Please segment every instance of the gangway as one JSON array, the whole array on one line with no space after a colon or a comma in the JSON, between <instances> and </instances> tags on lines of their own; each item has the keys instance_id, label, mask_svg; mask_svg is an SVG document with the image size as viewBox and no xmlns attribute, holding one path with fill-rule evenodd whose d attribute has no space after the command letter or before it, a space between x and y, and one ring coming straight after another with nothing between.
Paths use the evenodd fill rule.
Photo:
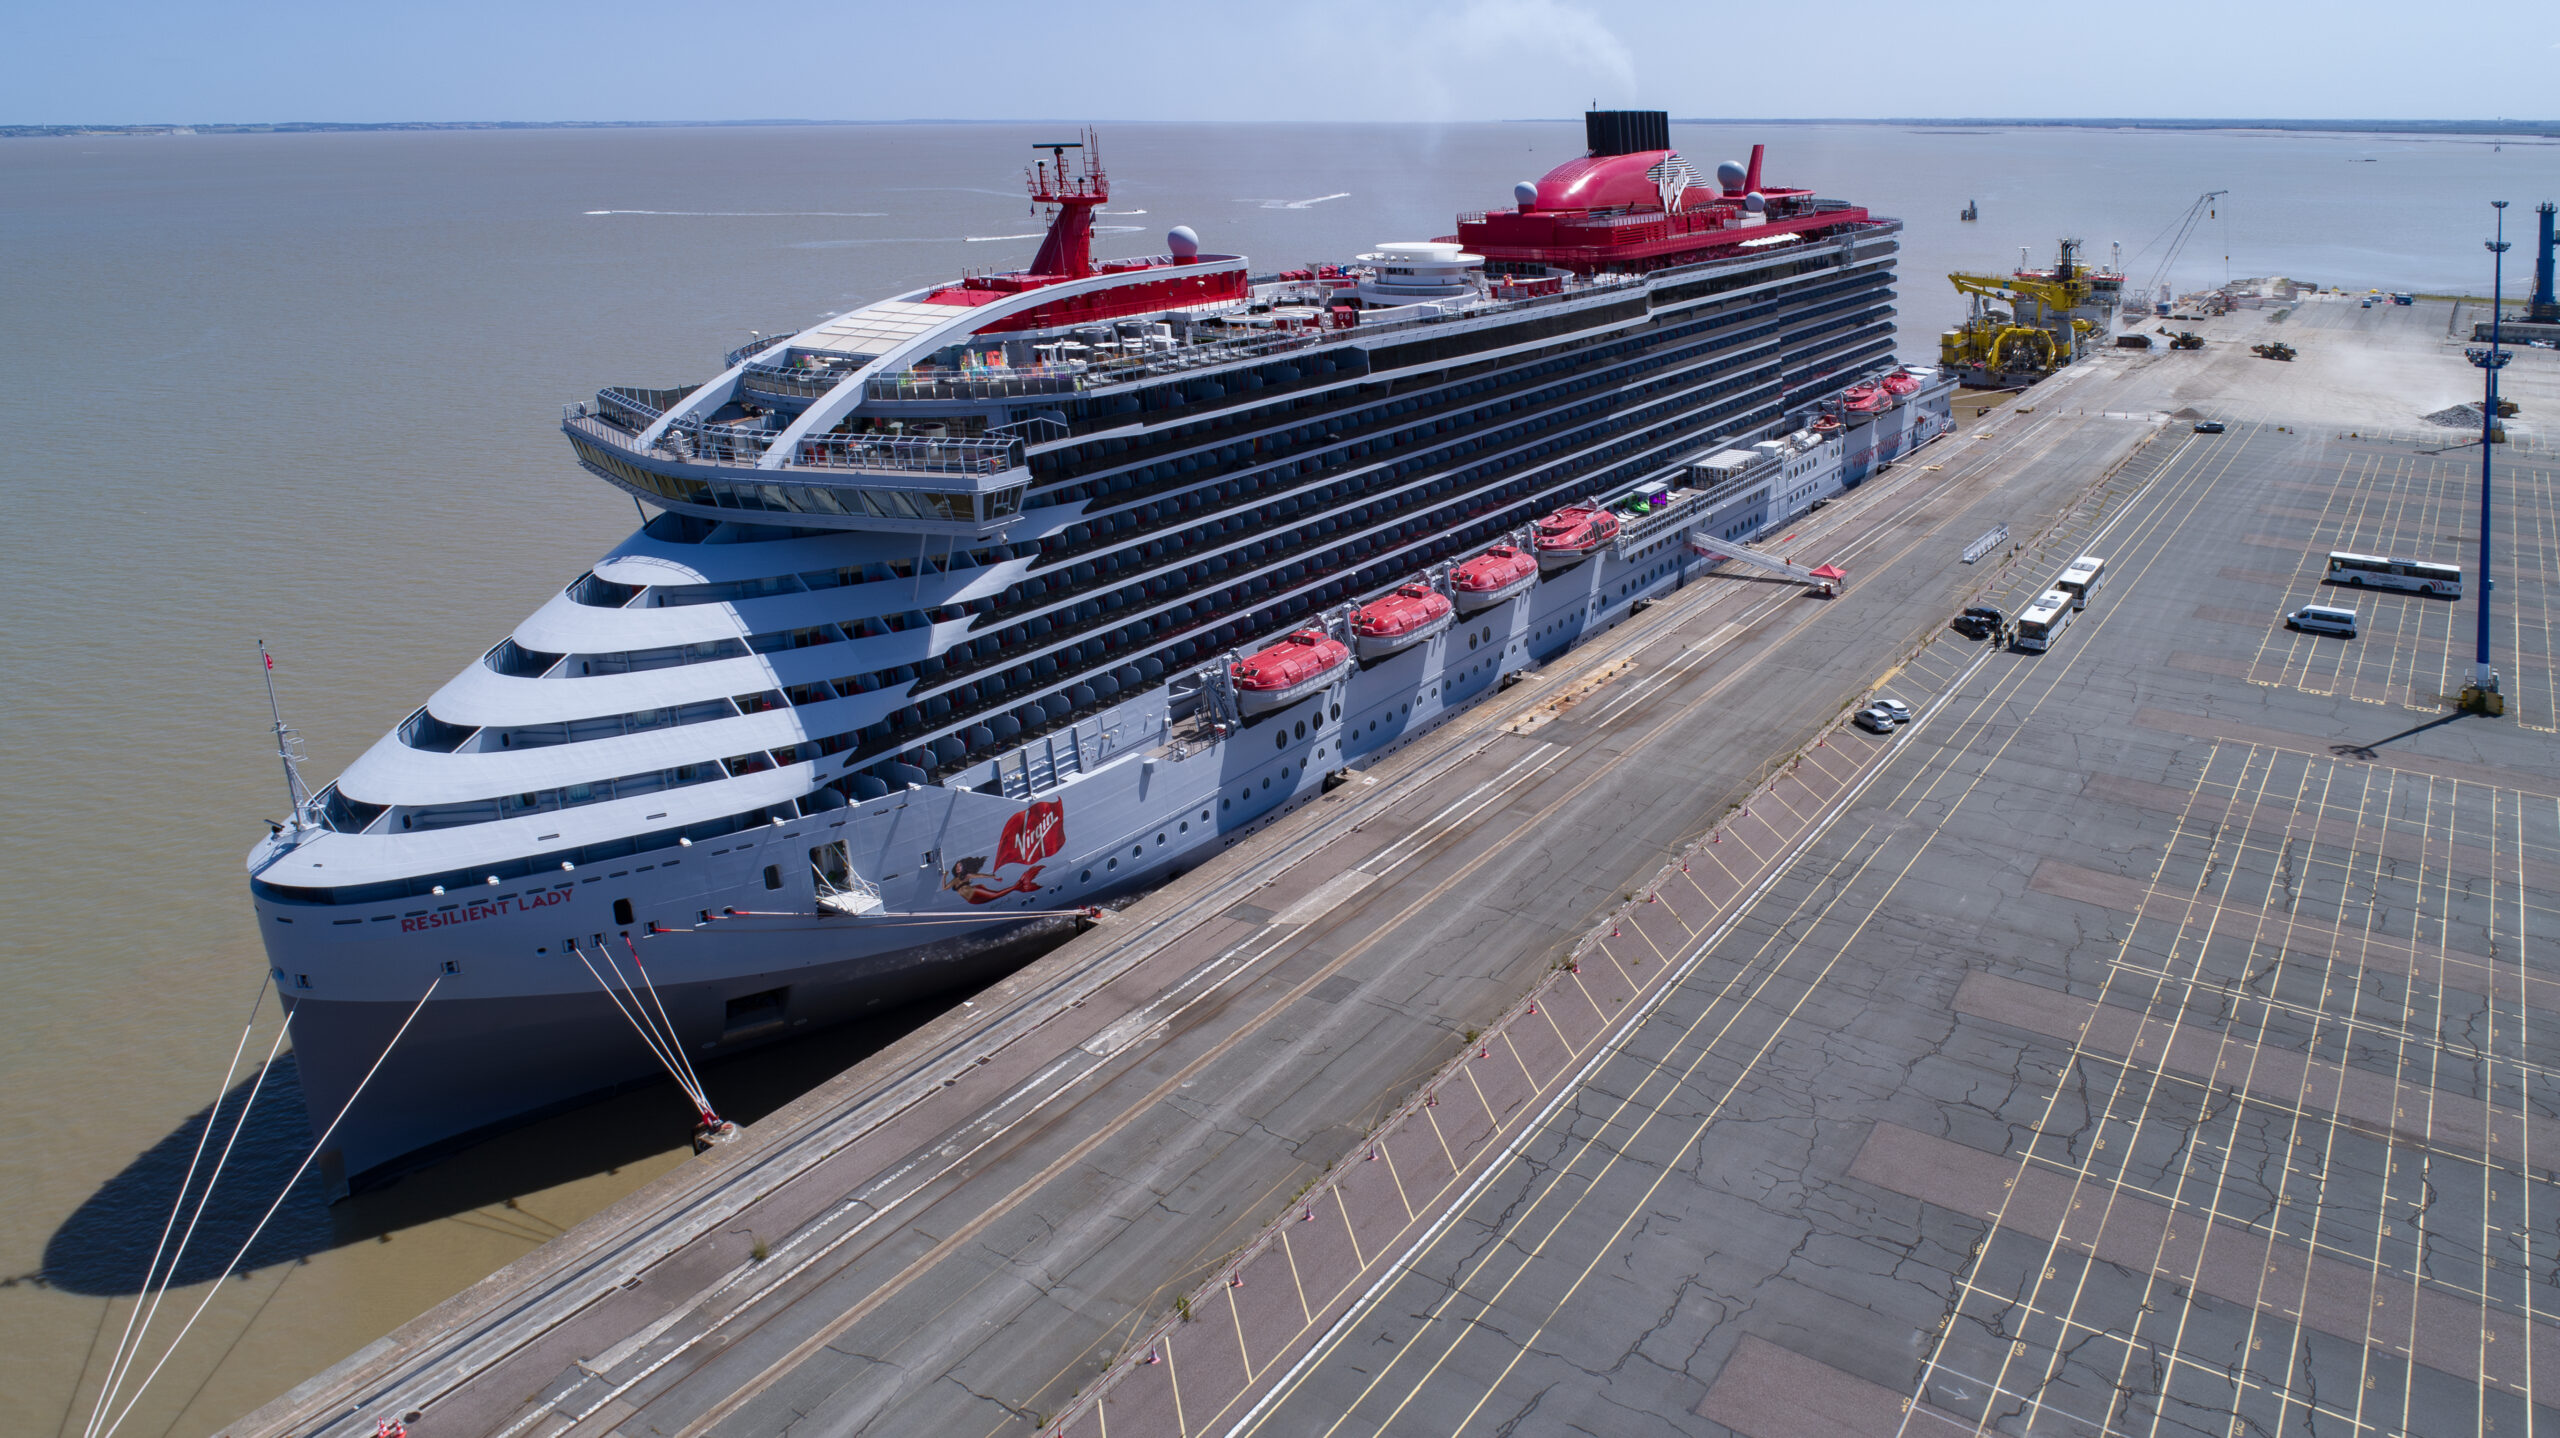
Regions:
<instances>
[{"instance_id":1,"label":"gangway","mask_svg":"<svg viewBox=\"0 0 2560 1438\"><path fill-rule=\"evenodd\" d=\"M1791 580L1808 585L1826 596L1836 594L1845 583L1846 573L1831 564L1809 569L1776 556L1723 539L1694 528L1686 538L1691 553L1710 558L1735 560L1769 570Z\"/></svg>"},{"instance_id":2,"label":"gangway","mask_svg":"<svg viewBox=\"0 0 2560 1438\"><path fill-rule=\"evenodd\" d=\"M813 848L811 854L816 902L822 916L829 913L849 917L862 917L883 912L885 905L877 887L858 872L851 864L849 841L840 840Z\"/></svg>"}]
</instances>

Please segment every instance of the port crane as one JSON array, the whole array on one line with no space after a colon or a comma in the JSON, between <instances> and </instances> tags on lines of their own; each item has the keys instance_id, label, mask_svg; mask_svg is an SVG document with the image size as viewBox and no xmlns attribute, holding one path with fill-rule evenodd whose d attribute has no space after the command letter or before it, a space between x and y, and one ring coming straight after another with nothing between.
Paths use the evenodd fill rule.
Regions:
<instances>
[{"instance_id":1,"label":"port crane","mask_svg":"<svg viewBox=\"0 0 2560 1438\"><path fill-rule=\"evenodd\" d=\"M2143 289L2136 292L2137 299L2157 294L2160 303L2165 305L2171 297L2166 281L2170 269L2200 222L2214 214L2214 201L2229 194L2229 190L2214 190L2201 194L2174 226L2175 233L2158 265Z\"/></svg>"},{"instance_id":2,"label":"port crane","mask_svg":"<svg viewBox=\"0 0 2560 1438\"><path fill-rule=\"evenodd\" d=\"M1997 386L2036 379L2084 355L2088 336L2102 324L2087 315L2103 312L2117 278L2108 275L2109 295L2101 296L2086 267L2077 262L2078 241L2061 240L2057 263L2051 271L2003 275L1954 272L1947 278L1972 304L1967 320L1941 335L1941 363L1973 383Z\"/></svg>"}]
</instances>

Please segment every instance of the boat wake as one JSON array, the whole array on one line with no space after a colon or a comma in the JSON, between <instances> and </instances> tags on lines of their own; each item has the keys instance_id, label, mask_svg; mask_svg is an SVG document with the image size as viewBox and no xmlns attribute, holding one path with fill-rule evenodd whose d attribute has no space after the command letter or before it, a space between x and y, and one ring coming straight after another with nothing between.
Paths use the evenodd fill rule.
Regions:
<instances>
[{"instance_id":1,"label":"boat wake","mask_svg":"<svg viewBox=\"0 0 2560 1438\"><path fill-rule=\"evenodd\" d=\"M758 212L717 211L674 211L627 209L599 209L582 212L588 216L628 216L760 218L803 217L886 218L886 212L836 212L814 211Z\"/></svg>"},{"instance_id":2,"label":"boat wake","mask_svg":"<svg viewBox=\"0 0 2560 1438\"><path fill-rule=\"evenodd\" d=\"M1240 198L1236 202L1254 204L1265 209L1305 210L1328 201L1349 197L1350 192L1340 192L1326 195L1296 200Z\"/></svg>"}]
</instances>

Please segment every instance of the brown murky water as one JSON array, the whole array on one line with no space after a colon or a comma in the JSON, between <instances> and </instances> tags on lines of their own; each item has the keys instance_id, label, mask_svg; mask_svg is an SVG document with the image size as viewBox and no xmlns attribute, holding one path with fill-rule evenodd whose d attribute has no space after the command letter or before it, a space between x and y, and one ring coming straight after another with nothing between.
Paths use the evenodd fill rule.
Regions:
<instances>
[{"instance_id":1,"label":"brown murky water","mask_svg":"<svg viewBox=\"0 0 2560 1438\"><path fill-rule=\"evenodd\" d=\"M272 643L279 691L323 781L629 529L633 506L573 467L555 429L558 405L607 384L698 380L750 329L784 329L969 267L1020 264L1037 239L1015 172L1052 127L888 126L46 140L0 142L0 610L11 633L0 715L9 761L0 836L0 1193L0 1434L80 1433L262 973L239 861L262 819L283 807L252 640ZM1782 127L1759 134L1682 125L1675 141L1711 161L1769 140L1769 174L1907 216L1905 353L1922 360L1959 305L1935 275L1953 266L2000 269L2065 229L2138 248L2204 189L2228 187L2232 265L2360 286L2480 288L2474 198L2540 199L2555 183L2553 147L2346 138ZM671 1089L638 1093L496 1140L383 1192L329 1208L306 1182L215 1290L309 1143L287 1056L263 1092L145 1346L138 1380L209 1292L213 1300L117 1431L208 1433L680 1161L688 1116ZM1104 136L1116 194L1102 253L1151 251L1174 222L1272 269L1431 235L1579 150L1575 125L1117 127ZM708 1076L725 1109L753 1116L839 1068L894 1025L819 1037ZM2183 288L2223 277L2219 219L2175 278ZM248 1049L253 1064L274 1029L271 999ZM217 1142L249 1089L230 1085ZM1967 197L1982 201L1982 224L1954 222Z\"/></svg>"}]
</instances>

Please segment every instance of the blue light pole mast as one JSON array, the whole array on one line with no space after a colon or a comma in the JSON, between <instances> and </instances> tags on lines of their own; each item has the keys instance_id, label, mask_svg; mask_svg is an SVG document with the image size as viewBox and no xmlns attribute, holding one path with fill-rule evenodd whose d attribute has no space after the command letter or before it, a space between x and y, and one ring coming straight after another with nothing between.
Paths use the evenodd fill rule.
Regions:
<instances>
[{"instance_id":1,"label":"blue light pole mast","mask_svg":"<svg viewBox=\"0 0 2560 1438\"><path fill-rule=\"evenodd\" d=\"M2503 238L2503 213L2508 201L2492 201L2497 213L2496 238L2484 243L2493 256L2493 305L2490 343L2486 350L2474 347L2466 353L2470 361L2484 370L2485 390L2483 427L2477 632L2474 681L2463 697L2465 708L2500 714L2504 705L2496 697L2500 680L2491 666L2492 533L2492 496L2493 436L2498 424L2497 376L2509 357L2501 348L2503 254L2511 247Z\"/></svg>"}]
</instances>

